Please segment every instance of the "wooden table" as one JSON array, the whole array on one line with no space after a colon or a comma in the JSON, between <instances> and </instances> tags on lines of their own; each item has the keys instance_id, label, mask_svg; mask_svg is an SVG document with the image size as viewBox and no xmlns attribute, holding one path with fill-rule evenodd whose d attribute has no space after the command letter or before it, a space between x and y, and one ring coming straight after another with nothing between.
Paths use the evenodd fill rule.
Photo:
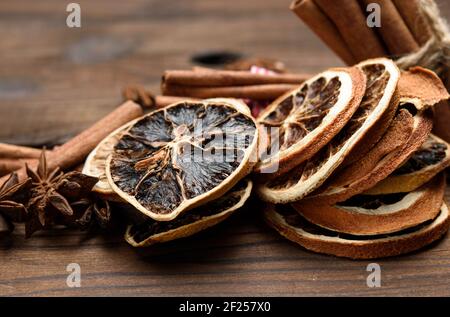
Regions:
<instances>
[{"instance_id":1,"label":"wooden table","mask_svg":"<svg viewBox=\"0 0 450 317\"><path fill-rule=\"evenodd\" d=\"M66 27L66 2L57 0L27 1L0 1L0 141L32 145L59 143L86 127L121 103L120 88L131 83L143 83L157 93L161 74L164 69L189 68L191 54L211 50L229 50L253 56L261 56L282 59L292 71L314 72L332 66L340 65L340 61L288 10L289 0L262 1L258 0L239 1L239 5L230 5L230 1L120 1L79 1L82 11L82 25L80 29ZM375 261L382 267L382 288L368 288L366 284L368 261L352 261L311 253L282 238L263 223L254 205L250 203L247 208L216 227L193 237L142 250L136 250L127 245L119 235L91 236L71 230L58 230L40 233L29 240L24 240L20 229L9 239L0 242L0 295L77 295L150 295L287 295L450 295L450 236L424 250L405 256ZM81 267L81 288L68 288L66 266L77 262ZM450 17L450 4L440 1L445 16Z\"/></svg>"}]
</instances>

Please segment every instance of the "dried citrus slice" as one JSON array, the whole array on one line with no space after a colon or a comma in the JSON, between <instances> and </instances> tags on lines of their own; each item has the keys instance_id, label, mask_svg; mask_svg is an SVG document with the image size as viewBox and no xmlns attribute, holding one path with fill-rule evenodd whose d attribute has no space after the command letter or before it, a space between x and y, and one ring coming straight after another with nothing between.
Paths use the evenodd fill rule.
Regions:
<instances>
[{"instance_id":1,"label":"dried citrus slice","mask_svg":"<svg viewBox=\"0 0 450 317\"><path fill-rule=\"evenodd\" d=\"M114 131L99 143L95 149L89 154L82 169L82 173L86 175L99 178L99 180L91 191L95 192L103 198L108 200L119 201L123 201L113 190L109 184L106 175L106 159L112 152L115 146L124 133L124 131L130 127L137 120L133 120Z\"/></svg>"},{"instance_id":2,"label":"dried citrus slice","mask_svg":"<svg viewBox=\"0 0 450 317\"><path fill-rule=\"evenodd\" d=\"M106 177L106 159L112 152L115 146L128 128L138 120L132 120L114 131L99 143L95 149L88 155L82 170L83 174L99 178L99 180L92 190L105 199L115 201L123 201L112 189ZM248 107L239 103L235 103L235 106L239 108L239 110L247 114L250 113ZM220 100L218 97L214 100Z\"/></svg>"},{"instance_id":3,"label":"dried citrus slice","mask_svg":"<svg viewBox=\"0 0 450 317\"><path fill-rule=\"evenodd\" d=\"M435 218L439 212L444 198L445 184L445 179L444 175L439 175L428 183L416 190L408 193L396 193L377 195L367 195L363 194L355 196L341 203L333 205L329 205L317 199L292 203L292 206L305 218L310 222L321 227L334 231L356 235L372 235L385 234L399 231L416 226L422 223Z\"/></svg>"},{"instance_id":4,"label":"dried citrus slice","mask_svg":"<svg viewBox=\"0 0 450 317\"><path fill-rule=\"evenodd\" d=\"M255 163L256 149L258 138L257 125L245 104L233 99L212 99L196 102L188 101L177 103L144 116L129 127L114 148L106 163L106 175L113 190L123 199L148 216L159 221L170 221L186 210L220 197L251 171Z\"/></svg>"},{"instance_id":5,"label":"dried citrus slice","mask_svg":"<svg viewBox=\"0 0 450 317\"><path fill-rule=\"evenodd\" d=\"M375 187L370 188L365 194L370 195L390 194L396 192L409 192L415 190L427 182L437 174L442 171L450 165L450 145L443 140L434 135L430 135L425 143L401 166L394 171L391 175L377 183Z\"/></svg>"},{"instance_id":6,"label":"dried citrus slice","mask_svg":"<svg viewBox=\"0 0 450 317\"><path fill-rule=\"evenodd\" d=\"M233 212L242 207L250 196L253 183L249 180L242 180L223 196L215 200L191 210L190 212L182 214L174 220L167 222L159 222L152 219L148 218L140 223L128 226L125 235L125 240L131 245L135 247L143 247L190 236L198 232L215 225L229 217Z\"/></svg>"},{"instance_id":7,"label":"dried citrus slice","mask_svg":"<svg viewBox=\"0 0 450 317\"><path fill-rule=\"evenodd\" d=\"M382 58L366 61L356 66L364 73L367 80L367 87L362 101L357 110L348 122L334 138L312 157L285 174L257 186L258 193L263 200L275 203L285 203L300 200L322 184L352 151L359 142L364 141L365 134L383 118L386 111L391 112L390 105L400 74L399 70L391 60Z\"/></svg>"},{"instance_id":8,"label":"dried citrus slice","mask_svg":"<svg viewBox=\"0 0 450 317\"><path fill-rule=\"evenodd\" d=\"M271 177L285 172L312 156L334 137L353 115L361 101L365 88L366 78L358 68L342 68L329 70L319 74L305 82L298 88L278 98L263 111L258 118L261 133L260 148L260 161L254 170L259 173L272 173L272 175L267 174L263 177Z\"/></svg>"},{"instance_id":9,"label":"dried citrus slice","mask_svg":"<svg viewBox=\"0 0 450 317\"><path fill-rule=\"evenodd\" d=\"M276 230L283 236L309 250L320 253L355 259L369 259L393 256L408 253L424 247L441 238L448 230L450 226L450 220L448 208L445 204L442 204L440 211L436 218L406 230L387 235L362 236L339 233L319 227L309 222L304 218L289 205L277 205L267 204L264 211L264 217L267 223Z\"/></svg>"}]
</instances>

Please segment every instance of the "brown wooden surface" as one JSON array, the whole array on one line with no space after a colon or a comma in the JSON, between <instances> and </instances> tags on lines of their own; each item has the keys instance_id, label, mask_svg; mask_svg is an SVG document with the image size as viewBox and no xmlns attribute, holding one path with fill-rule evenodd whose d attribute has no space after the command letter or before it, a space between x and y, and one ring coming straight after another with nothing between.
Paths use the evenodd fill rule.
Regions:
<instances>
[{"instance_id":1,"label":"brown wooden surface","mask_svg":"<svg viewBox=\"0 0 450 317\"><path fill-rule=\"evenodd\" d=\"M157 92L163 69L190 68L189 56L206 50L225 49L250 55L282 59L293 71L314 72L341 63L287 8L291 0L252 0L235 2L225 1L143 1L79 1L82 9L82 29L70 29L65 26L65 2L57 0L25 1L0 1L0 141L24 144L58 143L89 125L119 104L121 87L130 83L143 83ZM245 209L217 227L190 238L143 250L132 249L117 235L91 237L71 230L57 230L38 234L30 240L23 240L21 227L11 238L0 242L0 295L139 295L289 295L450 295L450 236L424 250L405 256L374 261L353 261L315 254L304 250L277 235L262 222L254 205L250 202ZM366 265L371 262L380 263L382 270L382 288L366 287ZM70 263L80 263L82 272L82 288L68 288L66 266ZM450 17L450 5L440 1L445 16Z\"/></svg>"}]
</instances>

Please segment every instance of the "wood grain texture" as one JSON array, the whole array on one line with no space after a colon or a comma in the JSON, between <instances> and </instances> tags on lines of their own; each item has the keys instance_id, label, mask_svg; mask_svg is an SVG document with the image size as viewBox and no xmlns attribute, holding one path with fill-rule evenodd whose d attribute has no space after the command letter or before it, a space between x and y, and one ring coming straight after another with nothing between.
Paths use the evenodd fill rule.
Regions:
<instances>
[{"instance_id":1,"label":"wood grain texture","mask_svg":"<svg viewBox=\"0 0 450 317\"><path fill-rule=\"evenodd\" d=\"M57 0L27 1L0 1L0 141L34 145L61 141L78 132L119 105L121 87L131 83L141 83L157 92L163 69L189 68L189 55L206 50L223 49L241 52L248 55L278 58L284 61L290 69L300 72L316 72L328 67L342 64L288 9L290 0L269 0L262 5L260 0L241 1L238 6L230 6L228 1L141 1L78 1L82 9L82 28L77 30L65 27L65 3ZM28 241L23 239L23 227L18 229L10 239L0 241L0 295L43 296L132 295L136 296L231 295L395 295L450 295L450 236L446 237L425 250L408 255L375 261L353 261L311 253L282 238L262 222L255 202L249 202L245 208L220 225L190 238L142 250L134 250L124 242L120 234L91 236L71 230L58 230L40 233ZM369 262L380 263L382 270L382 288L368 288L366 267ZM82 288L69 288L66 284L68 263L80 263ZM450 6L441 1L445 16L450 16Z\"/></svg>"}]
</instances>

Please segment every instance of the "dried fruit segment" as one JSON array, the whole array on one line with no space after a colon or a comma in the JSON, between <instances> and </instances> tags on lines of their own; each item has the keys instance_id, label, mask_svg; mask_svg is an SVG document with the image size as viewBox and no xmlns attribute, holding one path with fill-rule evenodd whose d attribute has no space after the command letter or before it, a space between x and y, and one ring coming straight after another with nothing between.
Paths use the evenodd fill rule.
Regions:
<instances>
[{"instance_id":1,"label":"dried fruit segment","mask_svg":"<svg viewBox=\"0 0 450 317\"><path fill-rule=\"evenodd\" d=\"M106 172L110 185L120 197L148 216L159 221L170 221L184 211L220 197L252 170L258 136L256 123L250 115L246 106L236 100L222 99L199 102L182 102L153 112L141 118L128 128L115 147L106 164Z\"/></svg>"},{"instance_id":2,"label":"dried fruit segment","mask_svg":"<svg viewBox=\"0 0 450 317\"><path fill-rule=\"evenodd\" d=\"M267 223L285 237L307 249L315 252L355 259L369 259L393 256L408 253L419 249L439 239L448 231L450 224L449 210L444 202L441 207L440 211L436 218L411 228L391 234L387 235L359 236L340 233L325 229L310 223L289 205L274 205L268 204L264 210L264 217Z\"/></svg>"},{"instance_id":3,"label":"dried fruit segment","mask_svg":"<svg viewBox=\"0 0 450 317\"><path fill-rule=\"evenodd\" d=\"M350 153L357 144L362 141L365 135L380 119L384 119L384 114L390 106L391 99L394 93L400 74L398 69L392 61L383 58L366 61L356 66L365 74L367 81L367 87L363 98L358 108L349 121L320 151L297 167L275 179L258 186L258 192L264 200L275 203L282 203L300 200L322 184Z\"/></svg>"},{"instance_id":4,"label":"dried fruit segment","mask_svg":"<svg viewBox=\"0 0 450 317\"><path fill-rule=\"evenodd\" d=\"M256 171L260 173L274 173L266 176L271 177L285 172L309 158L316 153L338 133L351 117L356 110L362 98L365 88L365 78L362 72L356 68L330 70L319 74L307 81L297 89L282 96L268 106L258 119L260 126L262 141L260 152L261 161L256 167Z\"/></svg>"},{"instance_id":5,"label":"dried fruit segment","mask_svg":"<svg viewBox=\"0 0 450 317\"><path fill-rule=\"evenodd\" d=\"M242 207L250 196L253 183L249 180L242 180L223 196L217 199L183 214L179 217L172 221L166 222L159 222L148 218L139 223L128 226L125 236L125 240L134 247L143 247L189 236L215 225L229 217L233 212Z\"/></svg>"},{"instance_id":6,"label":"dried fruit segment","mask_svg":"<svg viewBox=\"0 0 450 317\"><path fill-rule=\"evenodd\" d=\"M310 222L327 229L343 233L358 235L370 235L385 234L400 231L406 229L435 218L440 210L444 196L445 184L445 180L444 175L440 175L417 190L407 193L396 193L377 195L369 195L363 194L354 196L343 202L336 204L328 204L319 199L302 201L291 204L298 212Z\"/></svg>"},{"instance_id":7,"label":"dried fruit segment","mask_svg":"<svg viewBox=\"0 0 450 317\"><path fill-rule=\"evenodd\" d=\"M364 193L370 195L389 194L395 192L409 192L415 190L427 182L437 174L450 165L450 145L434 135L430 135L423 145L402 165L398 168L389 176Z\"/></svg>"}]
</instances>

